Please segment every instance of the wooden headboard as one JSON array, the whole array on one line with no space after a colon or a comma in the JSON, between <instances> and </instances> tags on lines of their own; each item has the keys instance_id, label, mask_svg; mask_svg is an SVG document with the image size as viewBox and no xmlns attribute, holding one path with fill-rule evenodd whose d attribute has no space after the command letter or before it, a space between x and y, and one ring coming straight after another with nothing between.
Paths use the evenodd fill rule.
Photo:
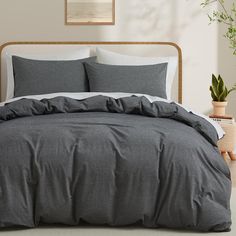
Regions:
<instances>
[{"instance_id":1,"label":"wooden headboard","mask_svg":"<svg viewBox=\"0 0 236 236\"><path fill-rule=\"evenodd\" d=\"M7 80L7 70L6 61L9 54L14 55L14 53L17 55L23 55L26 53L35 53L44 51L45 52L52 50L53 53L59 50L65 50L65 48L70 48L70 50L76 49L85 46L90 46L92 50L97 47L100 47L123 54L138 56L156 57L163 56L178 56L178 69L177 78L173 86L173 97L180 103L182 103L182 97L183 93L182 86L182 55L181 48L176 44L172 42L9 42L0 46L0 72L1 78L0 89L1 101L4 101L6 96Z\"/></svg>"}]
</instances>

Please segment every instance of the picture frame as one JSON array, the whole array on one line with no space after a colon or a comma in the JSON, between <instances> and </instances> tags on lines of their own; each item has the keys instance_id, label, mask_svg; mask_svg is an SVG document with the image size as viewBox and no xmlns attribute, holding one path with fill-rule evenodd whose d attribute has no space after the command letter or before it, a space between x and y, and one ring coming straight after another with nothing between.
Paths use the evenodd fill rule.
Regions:
<instances>
[{"instance_id":1,"label":"picture frame","mask_svg":"<svg viewBox=\"0 0 236 236\"><path fill-rule=\"evenodd\" d=\"M68 25L114 25L115 23L115 0L65 0L65 24Z\"/></svg>"}]
</instances>

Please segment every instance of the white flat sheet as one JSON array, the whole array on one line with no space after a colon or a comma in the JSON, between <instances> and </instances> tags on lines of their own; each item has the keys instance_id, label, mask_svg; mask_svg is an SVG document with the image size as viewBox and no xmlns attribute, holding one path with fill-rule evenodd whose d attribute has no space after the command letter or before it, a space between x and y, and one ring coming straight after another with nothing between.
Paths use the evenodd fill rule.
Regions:
<instances>
[{"instance_id":1,"label":"white flat sheet","mask_svg":"<svg viewBox=\"0 0 236 236\"><path fill-rule=\"evenodd\" d=\"M23 98L40 100L45 99L49 99L60 96L68 97L74 99L80 100L99 95L102 95L114 98L116 99L124 97L136 96L141 97L139 96L143 96L145 97L152 103L156 101L161 101L169 103L173 102L173 101L157 97L144 94L123 93L114 93L94 92L87 92L83 93L54 93L50 94L34 95L19 97L7 100L7 101L0 103L0 106L4 106L7 102L8 103L19 100ZM179 105L189 112L193 112L192 113L201 117L208 121L216 130L219 139L221 139L225 134L225 133L219 124L208 117L202 114L200 114L191 110L180 104L177 105Z\"/></svg>"}]
</instances>

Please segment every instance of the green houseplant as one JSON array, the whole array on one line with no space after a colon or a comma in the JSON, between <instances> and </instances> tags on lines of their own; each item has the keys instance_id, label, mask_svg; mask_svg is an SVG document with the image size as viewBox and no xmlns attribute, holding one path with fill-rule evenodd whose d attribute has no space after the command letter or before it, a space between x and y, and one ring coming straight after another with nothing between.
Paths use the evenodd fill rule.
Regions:
<instances>
[{"instance_id":1,"label":"green houseplant","mask_svg":"<svg viewBox=\"0 0 236 236\"><path fill-rule=\"evenodd\" d=\"M226 7L226 0L204 0L201 5L204 7L206 7L213 4L218 4L218 9L214 11L210 14L208 14L208 17L210 21L210 23L216 22L220 24L222 24L226 26L226 31L224 35L224 37L228 40L229 44L229 47L233 49L233 55L235 55L236 57L236 0L233 0L232 4L231 5L227 4L228 7ZM215 75L212 75L212 85L210 88L212 98L213 102L214 115L224 116L225 114L225 109L227 105L226 97L233 91L236 90L236 85L230 89L227 88L221 76L219 75L217 79Z\"/></svg>"},{"instance_id":2,"label":"green houseplant","mask_svg":"<svg viewBox=\"0 0 236 236\"><path fill-rule=\"evenodd\" d=\"M226 99L230 93L236 90L236 84L230 89L227 88L221 76L219 75L217 78L213 73L212 76L212 85L210 86L211 96L213 101L212 102L214 110L214 115L223 116L225 115L225 109L227 105L227 101Z\"/></svg>"},{"instance_id":3,"label":"green houseplant","mask_svg":"<svg viewBox=\"0 0 236 236\"><path fill-rule=\"evenodd\" d=\"M224 24L227 28L225 33L224 36L229 42L229 46L233 49L233 54L236 55L236 1L234 1L229 9L228 10L225 3L226 1L224 0L203 0L205 1L200 4L204 7L208 6L212 4L217 3L219 4L219 9L212 12L214 13L208 15L210 22L211 23L216 22L220 24Z\"/></svg>"}]
</instances>

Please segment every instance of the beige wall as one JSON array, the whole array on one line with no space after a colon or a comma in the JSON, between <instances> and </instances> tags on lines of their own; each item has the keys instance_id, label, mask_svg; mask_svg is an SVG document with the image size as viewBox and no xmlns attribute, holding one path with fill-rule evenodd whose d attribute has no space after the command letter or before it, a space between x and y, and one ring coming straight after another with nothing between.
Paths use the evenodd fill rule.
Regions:
<instances>
[{"instance_id":1,"label":"beige wall","mask_svg":"<svg viewBox=\"0 0 236 236\"><path fill-rule=\"evenodd\" d=\"M31 41L48 40L54 41L73 40L78 41L83 40L98 41L96 40L119 41L126 40L133 41L137 40L144 41L173 41L178 43L183 49L184 63L184 103L196 110L202 112L209 112L211 108L211 101L208 89L210 82L210 77L212 72L216 73L218 70L218 48L217 35L218 33L216 25L208 26L208 20L204 12L200 7L200 1L180 0L116 0L116 26L64 26L64 0L0 0L0 43L11 41L20 41L24 40ZM228 76L232 77L231 71ZM235 71L233 67L229 70Z\"/></svg>"},{"instance_id":2,"label":"beige wall","mask_svg":"<svg viewBox=\"0 0 236 236\"><path fill-rule=\"evenodd\" d=\"M218 72L222 75L225 80L226 84L230 87L234 84L236 83L236 56L232 55L233 50L229 48L229 43L227 39L221 36L225 34L225 33L227 29L226 29L225 25L220 25L218 35L219 33L218 50ZM236 116L236 92L233 92L228 98L228 103L229 101L227 112L234 115L235 118ZM229 8L234 1L233 0L229 0L225 2L227 4L227 8Z\"/></svg>"}]
</instances>

